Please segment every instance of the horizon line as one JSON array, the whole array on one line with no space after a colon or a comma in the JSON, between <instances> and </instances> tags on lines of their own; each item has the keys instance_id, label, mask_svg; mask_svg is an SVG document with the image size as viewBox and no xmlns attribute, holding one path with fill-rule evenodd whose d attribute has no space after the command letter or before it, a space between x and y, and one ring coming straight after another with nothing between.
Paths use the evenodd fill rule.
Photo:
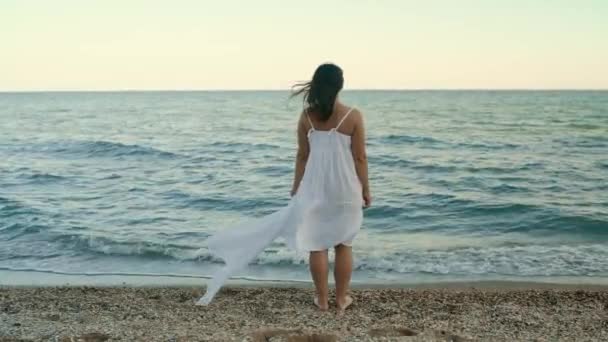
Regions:
<instances>
[{"instance_id":1,"label":"horizon line","mask_svg":"<svg viewBox=\"0 0 608 342\"><path fill-rule=\"evenodd\" d=\"M275 88L244 88L224 89L220 88L208 89L136 89L59 89L5 90L0 90L0 94L21 93L100 93L123 92L265 92L290 92L290 88L281 89ZM342 91L422 91L608 91L608 88L355 88L345 89Z\"/></svg>"}]
</instances>

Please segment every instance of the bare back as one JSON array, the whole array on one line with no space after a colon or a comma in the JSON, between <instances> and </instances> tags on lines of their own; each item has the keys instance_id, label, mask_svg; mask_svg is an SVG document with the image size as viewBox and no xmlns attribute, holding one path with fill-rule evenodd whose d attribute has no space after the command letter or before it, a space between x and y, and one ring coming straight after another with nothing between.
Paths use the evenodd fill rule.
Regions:
<instances>
[{"instance_id":1,"label":"bare back","mask_svg":"<svg viewBox=\"0 0 608 342\"><path fill-rule=\"evenodd\" d=\"M321 121L318 114L314 112L304 113L304 115L308 115L315 130L322 131L328 131L334 128L338 127L337 131L340 133L351 136L355 134L357 124L361 119L361 114L355 107L350 114L349 112L351 108L343 105L341 105L330 117L327 121ZM307 131L312 128L310 122L305 122Z\"/></svg>"}]
</instances>

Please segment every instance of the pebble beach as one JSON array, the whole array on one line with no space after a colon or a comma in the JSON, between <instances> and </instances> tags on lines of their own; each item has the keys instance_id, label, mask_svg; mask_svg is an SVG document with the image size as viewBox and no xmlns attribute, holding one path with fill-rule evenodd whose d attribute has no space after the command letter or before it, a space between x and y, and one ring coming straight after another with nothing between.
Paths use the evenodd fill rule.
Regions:
<instances>
[{"instance_id":1,"label":"pebble beach","mask_svg":"<svg viewBox=\"0 0 608 342\"><path fill-rule=\"evenodd\" d=\"M0 342L34 341L244 341L608 341L608 286L568 286L500 284L472 284L439 287L353 289L354 304L343 314L332 308L327 312L320 312L312 304L313 290L308 288L274 287L229 287L223 289L210 306L195 306L194 302L203 293L201 288L175 287L171 288L155 287L0 287Z\"/></svg>"}]
</instances>

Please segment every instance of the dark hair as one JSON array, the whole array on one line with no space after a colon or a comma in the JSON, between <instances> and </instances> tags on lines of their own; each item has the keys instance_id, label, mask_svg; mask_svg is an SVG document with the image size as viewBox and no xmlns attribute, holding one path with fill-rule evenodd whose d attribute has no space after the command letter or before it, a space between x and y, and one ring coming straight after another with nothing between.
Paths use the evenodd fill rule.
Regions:
<instances>
[{"instance_id":1,"label":"dark hair","mask_svg":"<svg viewBox=\"0 0 608 342\"><path fill-rule=\"evenodd\" d=\"M320 120L325 121L331 117L336 99L339 92L343 87L344 82L342 69L334 64L327 63L319 66L316 70L311 81L296 84L292 88L292 98L304 93L304 100L307 112L318 112Z\"/></svg>"}]
</instances>

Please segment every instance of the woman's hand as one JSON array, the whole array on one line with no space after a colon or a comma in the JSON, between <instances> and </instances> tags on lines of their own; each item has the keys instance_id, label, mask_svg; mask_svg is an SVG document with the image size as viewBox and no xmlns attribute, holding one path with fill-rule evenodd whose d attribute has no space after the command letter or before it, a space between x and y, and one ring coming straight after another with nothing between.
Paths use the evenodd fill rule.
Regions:
<instances>
[{"instance_id":1,"label":"woman's hand","mask_svg":"<svg viewBox=\"0 0 608 342\"><path fill-rule=\"evenodd\" d=\"M363 196L364 208L366 208L370 207L372 202L372 198L371 194L369 190L364 190L363 192Z\"/></svg>"}]
</instances>

